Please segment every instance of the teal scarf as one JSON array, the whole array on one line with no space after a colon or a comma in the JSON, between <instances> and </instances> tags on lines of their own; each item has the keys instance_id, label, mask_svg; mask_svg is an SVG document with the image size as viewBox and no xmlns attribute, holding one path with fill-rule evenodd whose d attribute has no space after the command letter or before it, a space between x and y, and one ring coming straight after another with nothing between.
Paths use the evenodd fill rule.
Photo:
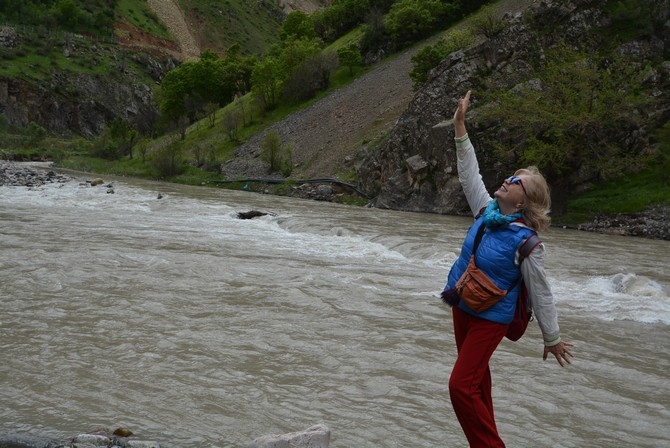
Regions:
<instances>
[{"instance_id":1,"label":"teal scarf","mask_svg":"<svg viewBox=\"0 0 670 448\"><path fill-rule=\"evenodd\" d=\"M497 199L492 199L489 203L486 209L483 214L484 223L487 228L491 228L509 224L515 221L522 219L522 212L517 212L510 215L505 215L500 212L500 209L498 204Z\"/></svg>"}]
</instances>

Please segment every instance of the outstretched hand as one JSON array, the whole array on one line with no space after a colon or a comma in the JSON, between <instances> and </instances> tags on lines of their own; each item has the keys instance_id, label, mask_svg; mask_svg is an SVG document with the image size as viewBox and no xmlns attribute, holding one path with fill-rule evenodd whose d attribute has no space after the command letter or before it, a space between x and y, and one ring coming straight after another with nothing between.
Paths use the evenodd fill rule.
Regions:
<instances>
[{"instance_id":1,"label":"outstretched hand","mask_svg":"<svg viewBox=\"0 0 670 448\"><path fill-rule=\"evenodd\" d=\"M549 353L552 353L556 358L561 367L565 367L564 363L571 364L570 358L573 358L574 356L569 348L575 345L573 343L561 341L557 344L549 347L545 346L544 349L543 360L547 359Z\"/></svg>"},{"instance_id":2,"label":"outstretched hand","mask_svg":"<svg viewBox=\"0 0 670 448\"><path fill-rule=\"evenodd\" d=\"M465 116L470 103L471 90L468 90L465 96L458 100L458 105L454 113L454 117L453 117L455 128L455 138L463 137L466 133L465 122Z\"/></svg>"},{"instance_id":3,"label":"outstretched hand","mask_svg":"<svg viewBox=\"0 0 670 448\"><path fill-rule=\"evenodd\" d=\"M464 122L466 113L470 103L471 90L468 90L465 96L458 100L458 105L456 110L454 114L454 120Z\"/></svg>"}]
</instances>

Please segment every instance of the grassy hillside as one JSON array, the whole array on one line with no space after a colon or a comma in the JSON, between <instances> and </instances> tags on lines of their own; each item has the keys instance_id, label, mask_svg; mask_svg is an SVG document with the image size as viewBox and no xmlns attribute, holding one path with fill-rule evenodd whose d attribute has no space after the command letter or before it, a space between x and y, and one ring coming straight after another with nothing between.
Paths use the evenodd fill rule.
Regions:
<instances>
[{"instance_id":1,"label":"grassy hillside","mask_svg":"<svg viewBox=\"0 0 670 448\"><path fill-rule=\"evenodd\" d=\"M246 0L227 0L223 2L219 0L179 0L178 2L187 19L190 28L202 50L211 49L221 52L237 42L241 47L242 53L249 54L262 54L268 46L278 41L278 33L284 14L274 0L263 0L250 2Z\"/></svg>"},{"instance_id":2,"label":"grassy hillside","mask_svg":"<svg viewBox=\"0 0 670 448\"><path fill-rule=\"evenodd\" d=\"M0 76L17 77L40 80L55 72L68 71L106 74L108 61L104 60L104 55L97 57L89 55L80 59L69 58L67 46L71 45L101 48L120 45L131 51L177 54L179 47L177 39L159 19L145 0L101 0L93 1L75 0L75 14L41 5L36 10L38 14L28 13L27 6L31 2L0 2L0 25L7 23L15 27L20 36L14 48L0 48ZM262 54L269 45L278 41L278 33L284 13L274 0L264 0L249 2L242 0L228 0L223 3L218 0L175 0L180 5L187 23L202 50L210 49L222 54L233 44L238 43L243 54ZM68 14L79 15L80 19L69 23L63 19Z\"/></svg>"}]
</instances>

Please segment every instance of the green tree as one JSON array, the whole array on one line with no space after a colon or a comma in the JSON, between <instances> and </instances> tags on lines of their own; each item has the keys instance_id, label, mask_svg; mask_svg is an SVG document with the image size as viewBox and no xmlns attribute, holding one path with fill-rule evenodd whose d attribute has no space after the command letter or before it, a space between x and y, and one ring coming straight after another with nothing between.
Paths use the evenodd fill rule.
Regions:
<instances>
[{"instance_id":1,"label":"green tree","mask_svg":"<svg viewBox=\"0 0 670 448\"><path fill-rule=\"evenodd\" d=\"M262 101L264 109L273 109L277 104L281 90L282 78L279 61L273 57L267 57L256 65L252 73L252 91L256 97Z\"/></svg>"},{"instance_id":2,"label":"green tree","mask_svg":"<svg viewBox=\"0 0 670 448\"><path fill-rule=\"evenodd\" d=\"M192 91L194 63L185 63L168 72L162 81L159 89L156 94L157 99L161 113L168 121L175 121L180 117L186 114L186 108L184 102L187 94Z\"/></svg>"},{"instance_id":3,"label":"green tree","mask_svg":"<svg viewBox=\"0 0 670 448\"><path fill-rule=\"evenodd\" d=\"M333 0L330 6L322 9L312 14L311 16L317 35L326 42L332 42L348 32L359 24L363 23L367 15L374 11L376 11L382 15L387 12L395 0Z\"/></svg>"},{"instance_id":4,"label":"green tree","mask_svg":"<svg viewBox=\"0 0 670 448\"><path fill-rule=\"evenodd\" d=\"M340 48L337 51L338 58L341 66L348 67L350 76L354 74L353 73L354 67L363 66L363 59L358 49L357 44L352 42L348 45Z\"/></svg>"},{"instance_id":5,"label":"green tree","mask_svg":"<svg viewBox=\"0 0 670 448\"><path fill-rule=\"evenodd\" d=\"M133 156L132 149L136 142L139 136L139 134L129 121L118 117L116 117L109 126L111 140L118 148L118 153L123 156L129 156L132 160Z\"/></svg>"},{"instance_id":6,"label":"green tree","mask_svg":"<svg viewBox=\"0 0 670 448\"><path fill-rule=\"evenodd\" d=\"M438 0L398 0L391 8L389 12L385 17L385 27L387 32L398 47L402 48L426 36L436 29L436 25L445 21L445 19L452 18L456 11L456 7L452 4L448 4Z\"/></svg>"},{"instance_id":7,"label":"green tree","mask_svg":"<svg viewBox=\"0 0 670 448\"><path fill-rule=\"evenodd\" d=\"M139 138L139 134L128 120L116 117L93 142L90 151L92 156L110 160L116 160L126 156L133 158L132 150Z\"/></svg>"},{"instance_id":8,"label":"green tree","mask_svg":"<svg viewBox=\"0 0 670 448\"><path fill-rule=\"evenodd\" d=\"M243 94L252 90L252 75L254 67L258 63L258 59L255 55L243 56L239 54L240 48L240 44L235 44L227 50L225 60L224 58L225 69L228 75L234 80L236 93Z\"/></svg>"},{"instance_id":9,"label":"green tree","mask_svg":"<svg viewBox=\"0 0 670 448\"><path fill-rule=\"evenodd\" d=\"M474 16L472 20L475 30L490 39L503 30L507 24L502 18L499 18L495 7L490 5L484 5Z\"/></svg>"},{"instance_id":10,"label":"green tree","mask_svg":"<svg viewBox=\"0 0 670 448\"><path fill-rule=\"evenodd\" d=\"M321 48L320 40L315 39L290 39L285 42L281 48L279 61L281 69L282 77L285 79L299 66L319 53Z\"/></svg>"},{"instance_id":11,"label":"green tree","mask_svg":"<svg viewBox=\"0 0 670 448\"><path fill-rule=\"evenodd\" d=\"M187 62L170 71L165 77L157 94L158 101L161 112L170 122L177 122L181 116L188 116L191 122L200 116L205 116L207 112L205 108L207 103L213 102L222 107L232 101L237 93L248 86L251 82L252 65L256 63L254 58L241 58L234 52L230 58L222 59L214 52L209 50L202 53L198 62Z\"/></svg>"},{"instance_id":12,"label":"green tree","mask_svg":"<svg viewBox=\"0 0 670 448\"><path fill-rule=\"evenodd\" d=\"M280 30L280 39L283 41L293 38L294 39L306 39L310 40L317 37L314 27L314 23L308 15L301 11L293 11L289 13Z\"/></svg>"},{"instance_id":13,"label":"green tree","mask_svg":"<svg viewBox=\"0 0 670 448\"><path fill-rule=\"evenodd\" d=\"M252 74L252 90L256 96L262 100L265 108L270 109L274 108L278 103L286 80L295 76L306 61L316 58L320 51L321 42L317 39L302 39L290 38L281 45L272 46L266 57L255 65Z\"/></svg>"},{"instance_id":14,"label":"green tree","mask_svg":"<svg viewBox=\"0 0 670 448\"><path fill-rule=\"evenodd\" d=\"M434 68L446 57L440 45L436 44L437 45L427 45L413 55L411 59L413 67L409 75L413 82L413 88L416 90L426 83L430 71Z\"/></svg>"},{"instance_id":15,"label":"green tree","mask_svg":"<svg viewBox=\"0 0 670 448\"><path fill-rule=\"evenodd\" d=\"M72 0L58 0L58 1L51 10L51 15L59 25L70 31L77 31L80 24L84 19L84 13L78 5Z\"/></svg>"},{"instance_id":16,"label":"green tree","mask_svg":"<svg viewBox=\"0 0 670 448\"><path fill-rule=\"evenodd\" d=\"M293 70L288 78L284 82L282 88L283 97L290 103L296 103L307 100L315 96L317 92L328 88L331 74L334 69L338 66L337 58L334 53L326 53L320 52L305 61Z\"/></svg>"},{"instance_id":17,"label":"green tree","mask_svg":"<svg viewBox=\"0 0 670 448\"><path fill-rule=\"evenodd\" d=\"M364 16L369 10L369 2L366 0L335 0L329 7L314 13L312 17L315 29L318 35L326 42L332 42L347 32L363 20Z\"/></svg>"}]
</instances>

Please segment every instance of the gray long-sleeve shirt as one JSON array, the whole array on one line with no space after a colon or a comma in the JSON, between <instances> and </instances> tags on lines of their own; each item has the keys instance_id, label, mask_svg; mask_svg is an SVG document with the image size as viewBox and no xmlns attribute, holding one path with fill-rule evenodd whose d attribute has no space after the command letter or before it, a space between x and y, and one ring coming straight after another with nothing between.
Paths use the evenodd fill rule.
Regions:
<instances>
[{"instance_id":1,"label":"gray long-sleeve shirt","mask_svg":"<svg viewBox=\"0 0 670 448\"><path fill-rule=\"evenodd\" d=\"M550 346L558 344L561 340L557 312L554 300L546 275L544 265L545 248L543 244L539 244L523 261L520 268L523 279L528 292L534 314L543 335L545 345ZM457 163L459 179L474 217L493 199L486 189L481 176L474 148L467 134L465 136L455 139L457 151ZM520 223L513 223L510 225L524 225ZM517 261L520 256L517 252Z\"/></svg>"}]
</instances>

